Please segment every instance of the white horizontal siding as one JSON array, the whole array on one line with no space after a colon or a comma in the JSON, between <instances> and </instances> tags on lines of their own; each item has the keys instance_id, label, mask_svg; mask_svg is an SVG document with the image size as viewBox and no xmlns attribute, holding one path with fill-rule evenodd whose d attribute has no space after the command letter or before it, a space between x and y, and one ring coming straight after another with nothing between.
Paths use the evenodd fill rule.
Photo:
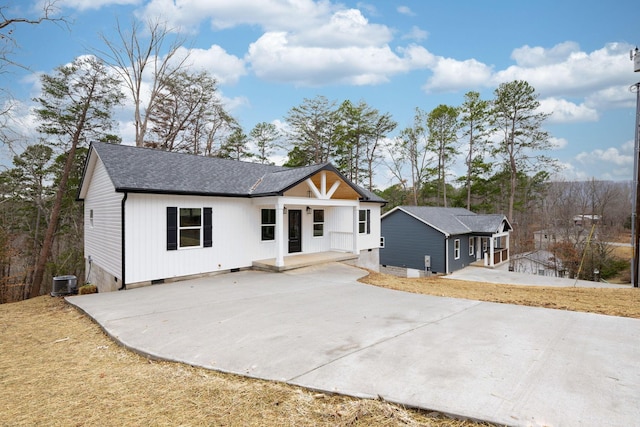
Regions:
<instances>
[{"instance_id":1,"label":"white horizontal siding","mask_svg":"<svg viewBox=\"0 0 640 427\"><path fill-rule=\"evenodd\" d=\"M123 194L116 193L113 185L102 162L98 158L94 171L84 202L84 230L85 258L91 257L92 261L102 269L120 280L122 279L121 274L121 202ZM93 210L93 224L91 224L91 210Z\"/></svg>"}]
</instances>

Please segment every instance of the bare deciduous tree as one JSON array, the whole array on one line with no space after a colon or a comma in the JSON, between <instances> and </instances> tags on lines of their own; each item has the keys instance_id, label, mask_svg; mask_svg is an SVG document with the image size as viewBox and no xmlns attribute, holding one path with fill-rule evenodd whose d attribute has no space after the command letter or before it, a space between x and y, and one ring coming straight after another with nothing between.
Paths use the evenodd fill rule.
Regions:
<instances>
[{"instance_id":1,"label":"bare deciduous tree","mask_svg":"<svg viewBox=\"0 0 640 427\"><path fill-rule=\"evenodd\" d=\"M98 51L97 54L118 73L124 82L132 98L134 105L134 119L136 146L144 146L146 135L151 113L156 108L161 92L177 73L181 71L186 64L188 55L179 58L180 49L185 41L182 37L176 37L173 41L169 41L171 30L165 24L157 20L146 22L146 30L148 34L145 38L140 24L134 21L129 31L125 30L118 21L117 28L118 40L111 40L104 35L100 35L107 47L107 51ZM150 78L148 93L144 93L144 82Z\"/></svg>"},{"instance_id":2,"label":"bare deciduous tree","mask_svg":"<svg viewBox=\"0 0 640 427\"><path fill-rule=\"evenodd\" d=\"M13 34L14 27L19 24L36 25L40 24L44 22L49 22L67 24L66 18L58 16L59 10L57 6L58 0L48 0L41 3L41 12L37 18L29 18L25 16L9 16L7 12L13 11L13 7L6 5L0 5L0 73L4 72L7 66L17 66L21 68L27 68L24 64L17 63L11 57L15 50L18 46L18 42Z\"/></svg>"},{"instance_id":3,"label":"bare deciduous tree","mask_svg":"<svg viewBox=\"0 0 640 427\"><path fill-rule=\"evenodd\" d=\"M391 160L391 164L386 163L391 172L402 184L404 189L407 190L407 180L404 176L407 165L410 170L411 180L411 186L414 206L419 204L419 197L423 183L430 172L428 166L434 159L434 150L432 145L429 140L425 127L426 119L426 113L419 108L416 108L413 126L403 129L400 134L387 148L388 154Z\"/></svg>"}]
</instances>

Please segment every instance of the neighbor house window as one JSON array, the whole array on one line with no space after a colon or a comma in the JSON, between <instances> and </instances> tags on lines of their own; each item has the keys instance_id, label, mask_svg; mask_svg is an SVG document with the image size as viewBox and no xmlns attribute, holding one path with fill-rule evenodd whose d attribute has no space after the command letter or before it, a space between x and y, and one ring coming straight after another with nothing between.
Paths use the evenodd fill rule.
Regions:
<instances>
[{"instance_id":1,"label":"neighbor house window","mask_svg":"<svg viewBox=\"0 0 640 427\"><path fill-rule=\"evenodd\" d=\"M474 237L470 237L469 240L469 256L473 256L475 252L475 239Z\"/></svg>"},{"instance_id":2,"label":"neighbor house window","mask_svg":"<svg viewBox=\"0 0 640 427\"><path fill-rule=\"evenodd\" d=\"M322 237L324 234L324 210L313 210L313 237Z\"/></svg>"},{"instance_id":3,"label":"neighbor house window","mask_svg":"<svg viewBox=\"0 0 640 427\"><path fill-rule=\"evenodd\" d=\"M362 234L367 233L365 234L370 234L370 210L366 209L368 210L359 210L359 233Z\"/></svg>"},{"instance_id":4,"label":"neighbor house window","mask_svg":"<svg viewBox=\"0 0 640 427\"><path fill-rule=\"evenodd\" d=\"M454 242L454 259L459 259L460 257L460 239L455 239Z\"/></svg>"},{"instance_id":5,"label":"neighbor house window","mask_svg":"<svg viewBox=\"0 0 640 427\"><path fill-rule=\"evenodd\" d=\"M212 208L187 208L167 207L167 250L176 250L181 248L204 247L212 247Z\"/></svg>"},{"instance_id":6,"label":"neighbor house window","mask_svg":"<svg viewBox=\"0 0 640 427\"><path fill-rule=\"evenodd\" d=\"M261 209L261 241L270 241L275 240L275 233L276 213L276 209Z\"/></svg>"},{"instance_id":7,"label":"neighbor house window","mask_svg":"<svg viewBox=\"0 0 640 427\"><path fill-rule=\"evenodd\" d=\"M94 210L92 209L90 209L90 226L93 227L94 227Z\"/></svg>"}]
</instances>

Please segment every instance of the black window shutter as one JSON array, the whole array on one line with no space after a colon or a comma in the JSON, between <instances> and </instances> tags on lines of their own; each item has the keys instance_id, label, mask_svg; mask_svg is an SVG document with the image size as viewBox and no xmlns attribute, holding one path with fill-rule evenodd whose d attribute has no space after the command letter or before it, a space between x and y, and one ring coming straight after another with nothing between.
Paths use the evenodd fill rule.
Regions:
<instances>
[{"instance_id":1,"label":"black window shutter","mask_svg":"<svg viewBox=\"0 0 640 427\"><path fill-rule=\"evenodd\" d=\"M371 232L370 215L370 211L371 210L367 209L366 218L366 234L370 234Z\"/></svg>"},{"instance_id":2,"label":"black window shutter","mask_svg":"<svg viewBox=\"0 0 640 427\"><path fill-rule=\"evenodd\" d=\"M202 210L204 211L203 220L203 247L212 247L212 208L206 207Z\"/></svg>"},{"instance_id":3,"label":"black window shutter","mask_svg":"<svg viewBox=\"0 0 640 427\"><path fill-rule=\"evenodd\" d=\"M178 234L177 219L177 207L167 207L167 250L177 250L177 240Z\"/></svg>"}]
</instances>

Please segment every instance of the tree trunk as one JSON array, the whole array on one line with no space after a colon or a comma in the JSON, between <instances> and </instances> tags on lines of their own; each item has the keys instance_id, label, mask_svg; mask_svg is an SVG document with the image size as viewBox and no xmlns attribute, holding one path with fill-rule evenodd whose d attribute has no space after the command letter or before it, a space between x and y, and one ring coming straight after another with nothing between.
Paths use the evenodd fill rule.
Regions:
<instances>
[{"instance_id":1,"label":"tree trunk","mask_svg":"<svg viewBox=\"0 0 640 427\"><path fill-rule=\"evenodd\" d=\"M68 154L65 165L52 210L50 219L37 263L35 269L34 276L30 292L30 299L39 296L47 261L50 255L61 211L63 197L66 190L68 180L74 160L77 145L80 132L77 131Z\"/></svg>"},{"instance_id":2,"label":"tree trunk","mask_svg":"<svg viewBox=\"0 0 640 427\"><path fill-rule=\"evenodd\" d=\"M39 296L47 261L50 255L61 211L63 198L67 188L68 181L74 161L76 149L80 139L85 123L88 110L91 103L93 89L91 93L86 101L71 142L71 147L68 153L63 172L56 195L49 222L35 270L30 292L30 299Z\"/></svg>"}]
</instances>

